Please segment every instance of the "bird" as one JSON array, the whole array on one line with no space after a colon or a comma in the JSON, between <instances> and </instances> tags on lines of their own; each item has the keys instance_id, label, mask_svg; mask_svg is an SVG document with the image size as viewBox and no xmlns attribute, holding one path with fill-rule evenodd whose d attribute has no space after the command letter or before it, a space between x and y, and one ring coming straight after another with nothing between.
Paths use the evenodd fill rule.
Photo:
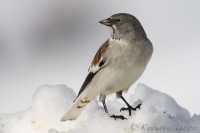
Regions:
<instances>
[{"instance_id":1,"label":"bird","mask_svg":"<svg viewBox=\"0 0 200 133\"><path fill-rule=\"evenodd\" d=\"M88 75L86 77L84 82L81 87L76 99L74 101L72 105L64 115L60 121L73 120L77 119L88 103L92 100L99 96L99 101L102 102L105 112L109 115L105 100L108 95L115 93L117 98L121 98L127 106L127 108L123 107L120 111L128 110L131 116L131 111L140 108L141 104L134 108L126 101L122 94L125 92L137 81L144 71L146 67L152 56L153 50L153 46L151 42L148 38L146 34L144 29L138 19L134 16L130 14L126 13L117 13L104 20L100 21L100 23L112 29L112 32L109 38L101 45L93 59L88 71ZM124 119L127 119L123 116L119 115L113 115L109 117Z\"/></svg>"}]
</instances>

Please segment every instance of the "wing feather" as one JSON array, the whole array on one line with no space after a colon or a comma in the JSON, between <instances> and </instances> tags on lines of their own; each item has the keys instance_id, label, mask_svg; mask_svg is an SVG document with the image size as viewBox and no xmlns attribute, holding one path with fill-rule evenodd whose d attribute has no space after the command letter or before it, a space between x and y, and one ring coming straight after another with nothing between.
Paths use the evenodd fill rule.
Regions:
<instances>
[{"instance_id":1,"label":"wing feather","mask_svg":"<svg viewBox=\"0 0 200 133\"><path fill-rule=\"evenodd\" d=\"M102 68L105 66L106 62L105 54L107 47L108 49L109 44L109 40L107 40L99 49L96 54L90 66L88 75L87 76L81 88L80 89L80 90L77 97L84 91L87 85L91 82L93 78L101 69Z\"/></svg>"}]
</instances>

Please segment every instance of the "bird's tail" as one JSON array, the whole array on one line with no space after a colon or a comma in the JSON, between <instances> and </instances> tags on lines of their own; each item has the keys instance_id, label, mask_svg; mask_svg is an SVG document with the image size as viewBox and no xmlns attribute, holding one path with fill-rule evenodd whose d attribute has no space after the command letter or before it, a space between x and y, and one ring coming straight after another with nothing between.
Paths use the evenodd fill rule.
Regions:
<instances>
[{"instance_id":1,"label":"bird's tail","mask_svg":"<svg viewBox=\"0 0 200 133\"><path fill-rule=\"evenodd\" d=\"M74 102L70 108L69 109L64 115L61 119L61 121L71 120L75 120L81 113L85 107L93 98L90 97L88 100L88 97L84 97L83 94L84 96L83 92Z\"/></svg>"}]
</instances>

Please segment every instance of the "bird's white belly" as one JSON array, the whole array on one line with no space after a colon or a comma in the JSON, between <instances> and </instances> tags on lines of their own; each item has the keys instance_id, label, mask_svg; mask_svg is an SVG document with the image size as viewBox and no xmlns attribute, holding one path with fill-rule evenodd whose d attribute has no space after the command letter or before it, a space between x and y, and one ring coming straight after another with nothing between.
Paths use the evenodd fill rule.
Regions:
<instances>
[{"instance_id":1,"label":"bird's white belly","mask_svg":"<svg viewBox=\"0 0 200 133\"><path fill-rule=\"evenodd\" d=\"M134 66L134 67L126 69L115 68L111 68L103 69L96 75L92 82L91 87L96 90L100 90L100 93L106 95L110 94L123 90L128 90L131 85L134 84L141 75L143 72L145 68L142 66ZM99 76L100 75L102 76Z\"/></svg>"},{"instance_id":2,"label":"bird's white belly","mask_svg":"<svg viewBox=\"0 0 200 133\"><path fill-rule=\"evenodd\" d=\"M144 69L143 67L133 67L132 69L126 70L110 70L110 72L114 73L112 74L106 78L108 83L108 85L104 93L107 94L113 93L123 90L128 90L131 85L134 84L141 75L143 73Z\"/></svg>"}]
</instances>

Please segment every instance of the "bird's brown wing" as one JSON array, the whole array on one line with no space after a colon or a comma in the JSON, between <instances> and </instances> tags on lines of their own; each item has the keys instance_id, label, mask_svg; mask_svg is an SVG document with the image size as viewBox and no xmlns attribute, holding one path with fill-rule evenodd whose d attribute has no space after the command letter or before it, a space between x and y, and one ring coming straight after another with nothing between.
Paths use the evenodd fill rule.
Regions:
<instances>
[{"instance_id":1,"label":"bird's brown wing","mask_svg":"<svg viewBox=\"0 0 200 133\"><path fill-rule=\"evenodd\" d=\"M96 54L92 62L88 71L89 71L89 72L79 92L77 97L84 91L86 87L92 80L95 75L105 66L106 62L105 53L109 45L109 40L107 40L99 49Z\"/></svg>"}]
</instances>

